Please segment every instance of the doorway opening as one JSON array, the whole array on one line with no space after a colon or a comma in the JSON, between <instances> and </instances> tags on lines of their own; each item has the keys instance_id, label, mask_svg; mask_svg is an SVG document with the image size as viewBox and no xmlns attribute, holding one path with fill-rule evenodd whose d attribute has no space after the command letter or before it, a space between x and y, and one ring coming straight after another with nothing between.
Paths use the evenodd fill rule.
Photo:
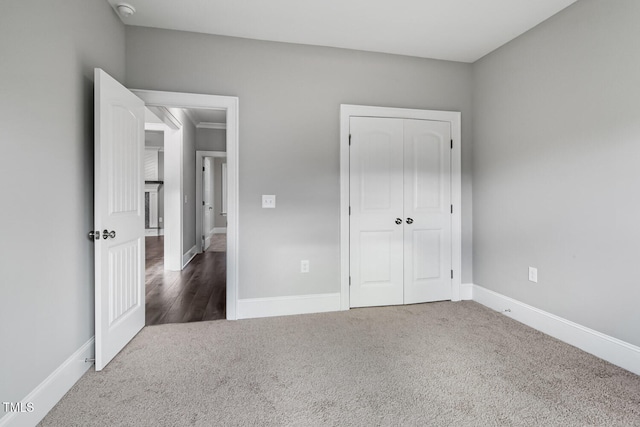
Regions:
<instances>
[{"instance_id":1,"label":"doorway opening","mask_svg":"<svg viewBox=\"0 0 640 427\"><path fill-rule=\"evenodd\" d=\"M133 90L136 95L145 101L146 106L158 119L158 123L144 125L155 133L164 130L163 146L156 156L145 153L145 157L158 160L158 197L152 191L144 198L149 200L148 212L145 216L145 226L151 228L155 225L157 231L146 230L146 325L236 318L237 272L237 138L238 99L233 97ZM163 202L164 206L153 207L153 200ZM203 201L208 213L203 215ZM151 142L145 149L153 150Z\"/></svg>"},{"instance_id":2,"label":"doorway opening","mask_svg":"<svg viewBox=\"0 0 640 427\"><path fill-rule=\"evenodd\" d=\"M182 175L184 203L182 210L183 221L180 239L183 251L178 252L181 270L175 271L164 258L164 232L162 215L165 207L156 205L164 202L164 141L158 131L147 130L145 137L145 229L146 263L145 273L146 303L146 326L168 323L180 323L226 319L226 233L227 227L226 170L226 111L214 109L170 108L147 107L147 129L163 122L159 117L174 117L170 122L178 125L182 132ZM169 178L168 185L174 184ZM170 218L167 225L172 226ZM194 227L196 232L189 233Z\"/></svg>"}]
</instances>

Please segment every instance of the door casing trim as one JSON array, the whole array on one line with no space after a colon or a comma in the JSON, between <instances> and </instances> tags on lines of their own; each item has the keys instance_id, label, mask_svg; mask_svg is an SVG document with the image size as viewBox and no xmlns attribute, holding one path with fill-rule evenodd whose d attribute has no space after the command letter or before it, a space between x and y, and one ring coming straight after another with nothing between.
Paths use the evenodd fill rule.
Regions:
<instances>
[{"instance_id":1,"label":"door casing trim","mask_svg":"<svg viewBox=\"0 0 640 427\"><path fill-rule=\"evenodd\" d=\"M461 299L460 289L461 285L462 260L461 245L462 247L461 185L461 113L452 111L423 110L341 104L340 109L340 258L341 268L340 272L341 290L340 306L342 310L350 310L349 281L350 259L349 226L349 181L350 177L349 162L349 125L351 117L368 117L391 118L443 121L451 123L451 135L453 142L453 146L451 154L451 202L453 206L452 223L452 268L454 272L452 282L452 301L457 301Z\"/></svg>"},{"instance_id":2,"label":"door casing trim","mask_svg":"<svg viewBox=\"0 0 640 427\"><path fill-rule=\"evenodd\" d=\"M226 134L227 148L227 262L226 309L227 320L237 320L237 306L239 266L239 133L239 97L187 93L129 89L136 95L142 99L147 106L154 106L184 108L219 109L226 110L227 118ZM181 190L180 201L184 197Z\"/></svg>"}]
</instances>

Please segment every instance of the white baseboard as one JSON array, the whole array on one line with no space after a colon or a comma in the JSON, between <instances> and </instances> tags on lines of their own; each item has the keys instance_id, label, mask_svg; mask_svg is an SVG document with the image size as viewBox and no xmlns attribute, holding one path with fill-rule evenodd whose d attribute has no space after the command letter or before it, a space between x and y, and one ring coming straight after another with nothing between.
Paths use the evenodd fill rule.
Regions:
<instances>
[{"instance_id":1,"label":"white baseboard","mask_svg":"<svg viewBox=\"0 0 640 427\"><path fill-rule=\"evenodd\" d=\"M475 286L471 283L462 283L460 286L460 299L463 300L472 300L473 298L473 286Z\"/></svg>"},{"instance_id":2,"label":"white baseboard","mask_svg":"<svg viewBox=\"0 0 640 427\"><path fill-rule=\"evenodd\" d=\"M240 299L237 302L237 318L241 319L267 317L324 312L336 311L340 311L340 293L332 293L328 294L322 294L268 298Z\"/></svg>"},{"instance_id":3,"label":"white baseboard","mask_svg":"<svg viewBox=\"0 0 640 427\"><path fill-rule=\"evenodd\" d=\"M226 234L227 232L227 228L225 227L214 227L212 230L212 234Z\"/></svg>"},{"instance_id":4,"label":"white baseboard","mask_svg":"<svg viewBox=\"0 0 640 427\"><path fill-rule=\"evenodd\" d=\"M145 236L164 236L164 229L145 229Z\"/></svg>"},{"instance_id":5,"label":"white baseboard","mask_svg":"<svg viewBox=\"0 0 640 427\"><path fill-rule=\"evenodd\" d=\"M196 255L199 252L195 244L188 252L183 255L182 260L182 268L186 267L189 263Z\"/></svg>"},{"instance_id":6,"label":"white baseboard","mask_svg":"<svg viewBox=\"0 0 640 427\"><path fill-rule=\"evenodd\" d=\"M591 329L502 295L477 285L473 285L473 300L481 304L500 312L516 320L542 332L583 350L589 353L634 373L640 376L640 347L631 344ZM509 308L510 312L503 312Z\"/></svg>"},{"instance_id":7,"label":"white baseboard","mask_svg":"<svg viewBox=\"0 0 640 427\"><path fill-rule=\"evenodd\" d=\"M34 426L38 424L45 416L94 363L85 363L85 359L94 359L94 337L89 340L75 352L41 383L21 401L25 405L31 401L34 412L26 412L8 413L0 419L0 427L11 427ZM3 414L5 408L0 408Z\"/></svg>"}]
</instances>

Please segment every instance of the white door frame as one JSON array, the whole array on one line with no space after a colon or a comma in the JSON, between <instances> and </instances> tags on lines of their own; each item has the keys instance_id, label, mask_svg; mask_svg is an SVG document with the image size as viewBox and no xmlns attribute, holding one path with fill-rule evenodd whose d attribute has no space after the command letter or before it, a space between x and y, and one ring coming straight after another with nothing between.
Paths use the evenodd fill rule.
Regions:
<instances>
[{"instance_id":1,"label":"white door frame","mask_svg":"<svg viewBox=\"0 0 640 427\"><path fill-rule=\"evenodd\" d=\"M227 299L226 304L227 320L237 320L238 270L239 238L239 217L238 213L239 203L238 179L239 175L239 101L238 97L171 92L140 90L132 90L132 92L142 99L147 106L153 106L177 108L221 109L226 110L227 120L226 132L228 173L227 182L227 192L228 196L227 207ZM165 173L171 166L167 167L168 163L180 162L180 169L182 162L181 152L179 158L172 157L165 146ZM165 186L165 201L169 197L168 190ZM183 200L182 185L180 185L180 200ZM165 206L165 217L167 212Z\"/></svg>"},{"instance_id":2,"label":"white door frame","mask_svg":"<svg viewBox=\"0 0 640 427\"><path fill-rule=\"evenodd\" d=\"M453 206L452 223L452 267L454 271L452 282L452 301L460 301L461 271L462 267L461 252L461 228L462 224L461 209L461 112L408 109L341 104L340 111L340 217L341 281L341 310L350 310L349 292L350 248L349 237L350 233L349 208L350 203L349 186L350 173L349 160L349 127L351 117L372 117L410 119L445 121L451 123L451 135L453 142L451 157L451 202Z\"/></svg>"},{"instance_id":3,"label":"white door frame","mask_svg":"<svg viewBox=\"0 0 640 427\"><path fill-rule=\"evenodd\" d=\"M203 230L202 229L202 203L203 199L202 194L202 170L204 157L210 157L225 158L227 157L227 153L223 151L205 151L197 150L196 153L196 246L199 253L203 252L202 241ZM215 188L214 193L215 195Z\"/></svg>"}]
</instances>

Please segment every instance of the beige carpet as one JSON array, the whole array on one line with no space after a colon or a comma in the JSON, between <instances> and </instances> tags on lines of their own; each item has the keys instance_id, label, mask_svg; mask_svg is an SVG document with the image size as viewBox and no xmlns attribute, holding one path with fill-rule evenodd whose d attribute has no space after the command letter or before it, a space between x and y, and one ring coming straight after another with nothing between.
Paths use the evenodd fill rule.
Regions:
<instances>
[{"instance_id":1,"label":"beige carpet","mask_svg":"<svg viewBox=\"0 0 640 427\"><path fill-rule=\"evenodd\" d=\"M406 306L359 309L344 312L236 321L219 321L146 327L101 373L89 371L42 421L45 426L442 426L640 426L640 378L473 302L445 302Z\"/></svg>"}]
</instances>

